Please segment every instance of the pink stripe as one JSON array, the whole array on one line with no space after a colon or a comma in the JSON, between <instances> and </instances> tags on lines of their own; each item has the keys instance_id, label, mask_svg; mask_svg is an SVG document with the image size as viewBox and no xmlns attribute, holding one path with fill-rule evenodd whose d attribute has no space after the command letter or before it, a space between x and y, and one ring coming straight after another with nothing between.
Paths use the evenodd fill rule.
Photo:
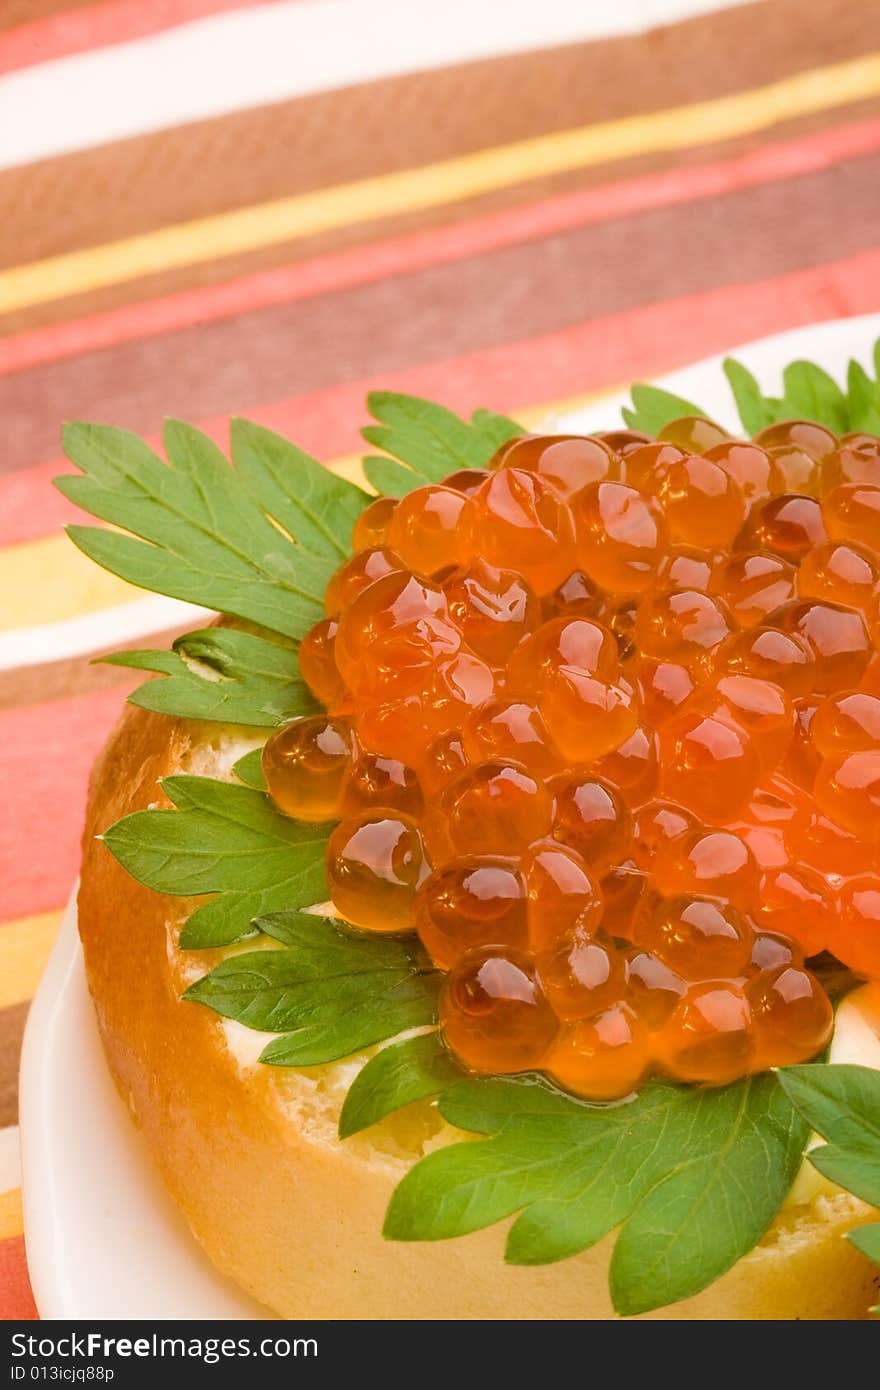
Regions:
<instances>
[{"instance_id":1,"label":"pink stripe","mask_svg":"<svg viewBox=\"0 0 880 1390\"><path fill-rule=\"evenodd\" d=\"M292 437L304 448L325 460L364 447L358 432L365 419L365 392L377 387L423 394L464 412L481 403L515 414L525 404L596 391L666 372L745 341L819 321L880 310L880 248L755 284L731 286L583 323L556 333L459 358L339 385L310 395L262 405L230 401L230 408ZM0 478L0 546L52 534L60 525L83 517L49 485L52 478L70 467L63 458ZM225 446L229 425L225 416L202 423Z\"/></svg>"},{"instance_id":2,"label":"pink stripe","mask_svg":"<svg viewBox=\"0 0 880 1390\"><path fill-rule=\"evenodd\" d=\"M757 149L728 161L692 166L560 196L453 225L235 278L231 281L183 292L26 332L0 341L0 373L20 371L38 364L253 311L281 302L292 302L440 264L449 263L581 226L617 219L664 206L711 197L824 169L845 160L866 156L880 148L880 117Z\"/></svg>"},{"instance_id":3,"label":"pink stripe","mask_svg":"<svg viewBox=\"0 0 880 1390\"><path fill-rule=\"evenodd\" d=\"M85 51L131 41L211 15L273 2L273 0L115 0L115 3L101 3L54 15L15 27L0 34L0 74L44 63Z\"/></svg>"},{"instance_id":4,"label":"pink stripe","mask_svg":"<svg viewBox=\"0 0 880 1390\"><path fill-rule=\"evenodd\" d=\"M53 910L65 902L79 869L80 845L90 768L121 710L128 690L138 683L134 679L121 687L50 703L0 712L0 779L4 788L5 813L0 835L0 920Z\"/></svg>"}]
</instances>

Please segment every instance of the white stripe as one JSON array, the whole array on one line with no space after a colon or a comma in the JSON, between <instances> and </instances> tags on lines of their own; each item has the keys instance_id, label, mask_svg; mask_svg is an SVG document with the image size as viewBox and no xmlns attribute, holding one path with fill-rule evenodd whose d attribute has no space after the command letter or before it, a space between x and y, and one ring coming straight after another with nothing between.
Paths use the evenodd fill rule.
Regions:
<instances>
[{"instance_id":1,"label":"white stripe","mask_svg":"<svg viewBox=\"0 0 880 1390\"><path fill-rule=\"evenodd\" d=\"M745 3L741 0L546 0L393 0L308 0L227 13L132 42L66 57L0 78L0 167L9 167L209 117L393 75L630 32Z\"/></svg>"},{"instance_id":2,"label":"white stripe","mask_svg":"<svg viewBox=\"0 0 880 1390\"><path fill-rule=\"evenodd\" d=\"M0 1130L0 1193L9 1191L20 1186L21 1176L18 1126L8 1126Z\"/></svg>"},{"instance_id":3,"label":"white stripe","mask_svg":"<svg viewBox=\"0 0 880 1390\"><path fill-rule=\"evenodd\" d=\"M83 656L189 623L200 624L214 616L210 610L161 596L151 596L67 620L35 627L0 632L0 670L33 665L41 665L72 657Z\"/></svg>"}]
</instances>

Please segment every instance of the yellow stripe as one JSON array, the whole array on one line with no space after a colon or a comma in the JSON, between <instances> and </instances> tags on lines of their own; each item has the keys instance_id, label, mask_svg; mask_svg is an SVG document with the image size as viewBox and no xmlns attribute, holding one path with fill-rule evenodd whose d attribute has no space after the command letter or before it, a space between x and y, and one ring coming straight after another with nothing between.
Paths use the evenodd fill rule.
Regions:
<instances>
[{"instance_id":1,"label":"yellow stripe","mask_svg":"<svg viewBox=\"0 0 880 1390\"><path fill-rule=\"evenodd\" d=\"M138 590L98 566L75 548L63 532L47 538L0 549L0 592L5 597L0 610L0 631L35 626L58 621L129 602L141 596ZM45 661L52 661L52 650L46 650Z\"/></svg>"},{"instance_id":2,"label":"yellow stripe","mask_svg":"<svg viewBox=\"0 0 880 1390\"><path fill-rule=\"evenodd\" d=\"M219 258L226 257L359 223L444 205L555 174L652 153L720 142L772 127L777 122L862 101L880 93L880 53L801 73L748 92L539 137L388 175L379 176L220 214L15 268L0 275L0 313Z\"/></svg>"},{"instance_id":3,"label":"yellow stripe","mask_svg":"<svg viewBox=\"0 0 880 1390\"><path fill-rule=\"evenodd\" d=\"M141 596L141 591L101 569L74 547L65 535L58 534L47 538L0 549L0 590L4 595L4 603L0 610L0 631L37 626L87 614L131 602ZM535 404L514 412L517 419L527 428L537 428L548 418L571 412L617 392L618 388L609 388L600 392ZM364 484L360 454L350 453L328 463L330 470ZM52 653L47 649L44 660L52 661Z\"/></svg>"},{"instance_id":4,"label":"yellow stripe","mask_svg":"<svg viewBox=\"0 0 880 1390\"><path fill-rule=\"evenodd\" d=\"M0 1193L0 1240L20 1236L23 1232L23 1221L21 1189L14 1189L4 1193Z\"/></svg>"},{"instance_id":5,"label":"yellow stripe","mask_svg":"<svg viewBox=\"0 0 880 1390\"><path fill-rule=\"evenodd\" d=\"M0 1009L30 1000L34 994L57 935L63 915L60 911L0 923Z\"/></svg>"}]
</instances>

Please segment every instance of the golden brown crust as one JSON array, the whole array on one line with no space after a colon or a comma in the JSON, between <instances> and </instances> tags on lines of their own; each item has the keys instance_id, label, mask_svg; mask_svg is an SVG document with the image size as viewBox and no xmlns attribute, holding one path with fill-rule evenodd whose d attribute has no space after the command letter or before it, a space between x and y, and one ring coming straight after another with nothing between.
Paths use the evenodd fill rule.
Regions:
<instances>
[{"instance_id":1,"label":"golden brown crust","mask_svg":"<svg viewBox=\"0 0 880 1390\"><path fill-rule=\"evenodd\" d=\"M594 1319L613 1317L606 1286L611 1241L566 1262L537 1269L503 1265L504 1227L437 1244L384 1243L380 1230L389 1195L407 1163L392 1134L339 1142L325 1115L309 1109L313 1080L260 1066L242 1067L228 1047L222 1023L206 1009L179 1001L182 976L169 935L193 905L153 893L130 879L95 837L122 815L163 801L157 780L187 764L208 737L205 727L128 707L93 772L85 836L79 917L89 982L111 1071L177 1203L213 1262L251 1294L285 1317ZM850 1319L863 1317L876 1294L870 1265L841 1236L870 1212L852 1198L821 1198L812 1208L789 1208L764 1243L702 1295L652 1316L695 1319Z\"/></svg>"}]
</instances>

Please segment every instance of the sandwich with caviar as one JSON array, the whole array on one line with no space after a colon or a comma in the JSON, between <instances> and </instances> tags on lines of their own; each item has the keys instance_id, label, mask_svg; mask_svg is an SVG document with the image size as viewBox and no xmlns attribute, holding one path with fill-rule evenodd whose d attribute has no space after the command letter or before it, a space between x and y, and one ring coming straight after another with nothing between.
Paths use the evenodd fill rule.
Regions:
<instances>
[{"instance_id":1,"label":"sandwich with caviar","mask_svg":"<svg viewBox=\"0 0 880 1390\"><path fill-rule=\"evenodd\" d=\"M72 526L73 542L123 579L219 613L163 651L125 651L106 659L147 673L94 768L78 907L88 977L109 1067L174 1199L212 1262L280 1316L352 1319L864 1319L879 1296L880 1117L880 387L862 371L849 395L809 363L786 375L786 396L771 400L733 363L744 428L735 438L681 398L638 386L624 425L595 435L535 434L485 409L466 420L411 396L372 395L371 454L356 482L333 473L284 439L250 422L232 422L231 457L192 426L168 423L161 457L124 430L69 426L64 494L111 527Z\"/></svg>"}]
</instances>

